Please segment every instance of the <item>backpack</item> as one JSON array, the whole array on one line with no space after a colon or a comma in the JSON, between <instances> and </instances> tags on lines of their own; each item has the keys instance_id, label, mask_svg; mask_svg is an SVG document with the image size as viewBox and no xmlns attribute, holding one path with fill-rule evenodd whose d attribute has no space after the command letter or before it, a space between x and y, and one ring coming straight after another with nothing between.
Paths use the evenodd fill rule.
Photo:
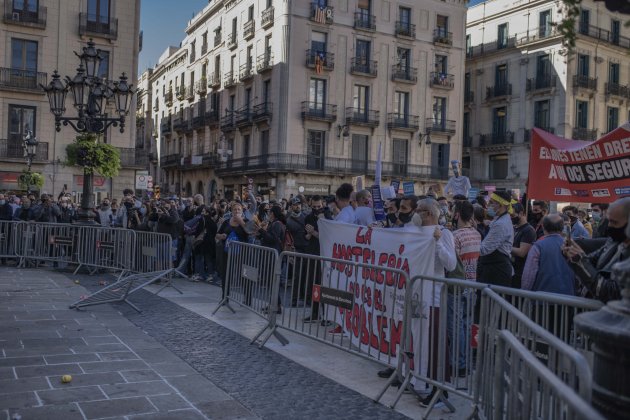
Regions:
<instances>
[{"instance_id":1,"label":"backpack","mask_svg":"<svg viewBox=\"0 0 630 420\"><path fill-rule=\"evenodd\" d=\"M185 235L195 235L201 221L202 217L201 215L198 215L185 222L184 225L183 230Z\"/></svg>"},{"instance_id":2,"label":"backpack","mask_svg":"<svg viewBox=\"0 0 630 420\"><path fill-rule=\"evenodd\" d=\"M293 236L289 230L285 228L284 241L283 239L282 250L284 251L295 252L294 240Z\"/></svg>"}]
</instances>

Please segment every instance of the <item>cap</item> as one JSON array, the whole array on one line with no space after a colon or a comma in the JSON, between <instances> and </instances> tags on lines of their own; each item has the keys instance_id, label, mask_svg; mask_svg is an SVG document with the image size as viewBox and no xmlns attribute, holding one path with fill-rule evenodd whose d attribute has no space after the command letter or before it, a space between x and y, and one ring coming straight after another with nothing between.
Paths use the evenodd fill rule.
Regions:
<instances>
[{"instance_id":1,"label":"cap","mask_svg":"<svg viewBox=\"0 0 630 420\"><path fill-rule=\"evenodd\" d=\"M301 204L301 201L299 197L295 197L291 199L291 204Z\"/></svg>"}]
</instances>

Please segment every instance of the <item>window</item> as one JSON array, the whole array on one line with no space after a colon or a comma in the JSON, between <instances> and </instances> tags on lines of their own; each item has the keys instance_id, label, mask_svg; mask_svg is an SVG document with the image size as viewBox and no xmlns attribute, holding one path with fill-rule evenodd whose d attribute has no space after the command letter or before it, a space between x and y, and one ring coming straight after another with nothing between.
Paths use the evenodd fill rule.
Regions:
<instances>
[{"instance_id":1,"label":"window","mask_svg":"<svg viewBox=\"0 0 630 420\"><path fill-rule=\"evenodd\" d=\"M234 72L235 68L236 59L236 55L232 55L234 56L231 56L230 67L230 72Z\"/></svg>"},{"instance_id":2,"label":"window","mask_svg":"<svg viewBox=\"0 0 630 420\"><path fill-rule=\"evenodd\" d=\"M394 111L396 118L400 120L407 121L409 114L409 93L405 92L395 91L395 98Z\"/></svg>"},{"instance_id":3,"label":"window","mask_svg":"<svg viewBox=\"0 0 630 420\"><path fill-rule=\"evenodd\" d=\"M16 13L19 14L21 20L28 22L36 22L38 15L38 0L13 0L12 9L12 13Z\"/></svg>"},{"instance_id":4,"label":"window","mask_svg":"<svg viewBox=\"0 0 630 420\"><path fill-rule=\"evenodd\" d=\"M248 21L252 21L254 18L254 5L251 5L248 10Z\"/></svg>"},{"instance_id":5,"label":"window","mask_svg":"<svg viewBox=\"0 0 630 420\"><path fill-rule=\"evenodd\" d=\"M244 106L245 110L248 111L249 111L251 104L252 90L251 88L247 88L245 91Z\"/></svg>"},{"instance_id":6,"label":"window","mask_svg":"<svg viewBox=\"0 0 630 420\"><path fill-rule=\"evenodd\" d=\"M214 69L215 77L218 77L221 73L221 61L220 56L216 56L215 58Z\"/></svg>"},{"instance_id":7,"label":"window","mask_svg":"<svg viewBox=\"0 0 630 420\"><path fill-rule=\"evenodd\" d=\"M500 154L498 155L491 155L489 158L489 179L507 179L508 171L508 154Z\"/></svg>"},{"instance_id":8,"label":"window","mask_svg":"<svg viewBox=\"0 0 630 420\"><path fill-rule=\"evenodd\" d=\"M508 45L508 26L507 22L502 24L498 25L497 42L497 49L502 49L507 47Z\"/></svg>"},{"instance_id":9,"label":"window","mask_svg":"<svg viewBox=\"0 0 630 420\"><path fill-rule=\"evenodd\" d=\"M470 113L466 111L463 115L463 137L464 147L468 147L472 146L471 142L470 129Z\"/></svg>"},{"instance_id":10,"label":"window","mask_svg":"<svg viewBox=\"0 0 630 420\"><path fill-rule=\"evenodd\" d=\"M371 0L358 0L358 10L362 17L368 18L370 14L371 6Z\"/></svg>"},{"instance_id":11,"label":"window","mask_svg":"<svg viewBox=\"0 0 630 420\"><path fill-rule=\"evenodd\" d=\"M98 76L104 79L109 79L109 63L110 53L106 51L101 51L101 53L102 59L99 66L98 71Z\"/></svg>"},{"instance_id":12,"label":"window","mask_svg":"<svg viewBox=\"0 0 630 420\"><path fill-rule=\"evenodd\" d=\"M470 57L471 55L472 57L473 52L471 40L471 36L468 34L466 36L466 55Z\"/></svg>"},{"instance_id":13,"label":"window","mask_svg":"<svg viewBox=\"0 0 630 420\"><path fill-rule=\"evenodd\" d=\"M433 110L433 124L436 126L442 126L445 124L447 111L446 105L446 98L442 97L434 97Z\"/></svg>"},{"instance_id":14,"label":"window","mask_svg":"<svg viewBox=\"0 0 630 420\"><path fill-rule=\"evenodd\" d=\"M271 47L272 37L273 36L269 35L265 37L265 55L266 53L265 59L268 60L270 59L271 53Z\"/></svg>"},{"instance_id":15,"label":"window","mask_svg":"<svg viewBox=\"0 0 630 420\"><path fill-rule=\"evenodd\" d=\"M196 58L196 42L194 39L191 43L190 50L190 63L194 62Z\"/></svg>"},{"instance_id":16,"label":"window","mask_svg":"<svg viewBox=\"0 0 630 420\"><path fill-rule=\"evenodd\" d=\"M609 66L609 70L608 79L609 83L618 84L619 84L620 67L619 63L610 63Z\"/></svg>"},{"instance_id":17,"label":"window","mask_svg":"<svg viewBox=\"0 0 630 420\"><path fill-rule=\"evenodd\" d=\"M550 36L552 27L551 16L551 10L546 10L539 13L539 37L543 38Z\"/></svg>"},{"instance_id":18,"label":"window","mask_svg":"<svg viewBox=\"0 0 630 420\"><path fill-rule=\"evenodd\" d=\"M448 37L449 24L448 20L448 16L441 15L437 15L436 23L437 29L437 35L440 37Z\"/></svg>"},{"instance_id":19,"label":"window","mask_svg":"<svg viewBox=\"0 0 630 420\"><path fill-rule=\"evenodd\" d=\"M493 136L500 137L504 136L507 130L507 107L499 107L493 109Z\"/></svg>"},{"instance_id":20,"label":"window","mask_svg":"<svg viewBox=\"0 0 630 420\"><path fill-rule=\"evenodd\" d=\"M263 101L266 105L269 101L270 93L271 86L270 88L271 83L270 79L263 81L263 85L262 94Z\"/></svg>"},{"instance_id":21,"label":"window","mask_svg":"<svg viewBox=\"0 0 630 420\"><path fill-rule=\"evenodd\" d=\"M353 91L353 105L354 109L355 117L359 114L358 116L366 116L367 112L369 108L369 87L361 85L355 85Z\"/></svg>"},{"instance_id":22,"label":"window","mask_svg":"<svg viewBox=\"0 0 630 420\"><path fill-rule=\"evenodd\" d=\"M21 70L27 72L37 72L38 45L36 41L33 41L11 38L11 68L14 70Z\"/></svg>"},{"instance_id":23,"label":"window","mask_svg":"<svg viewBox=\"0 0 630 420\"><path fill-rule=\"evenodd\" d=\"M548 131L550 126L550 100L544 100L542 101L536 101L534 104L534 126Z\"/></svg>"},{"instance_id":24,"label":"window","mask_svg":"<svg viewBox=\"0 0 630 420\"><path fill-rule=\"evenodd\" d=\"M404 48L397 48L398 65L400 70L406 72L410 71L409 70L411 59L411 53L410 49Z\"/></svg>"},{"instance_id":25,"label":"window","mask_svg":"<svg viewBox=\"0 0 630 420\"><path fill-rule=\"evenodd\" d=\"M9 105L8 140L7 151L10 156L22 158L23 152L23 139L29 130L36 136L36 108L34 107L18 105Z\"/></svg>"},{"instance_id":26,"label":"window","mask_svg":"<svg viewBox=\"0 0 630 420\"><path fill-rule=\"evenodd\" d=\"M590 56L588 55L582 54L578 54L578 58L577 63L578 66L577 71L578 76L588 77L589 75L589 68Z\"/></svg>"},{"instance_id":27,"label":"window","mask_svg":"<svg viewBox=\"0 0 630 420\"><path fill-rule=\"evenodd\" d=\"M317 53L326 53L327 49L327 34L322 32L313 31L311 37L311 46L312 54Z\"/></svg>"},{"instance_id":28,"label":"window","mask_svg":"<svg viewBox=\"0 0 630 420\"><path fill-rule=\"evenodd\" d=\"M548 54L544 54L546 55L541 55L537 57L536 66L536 78L538 79L545 80L549 78L551 74L551 64L550 59Z\"/></svg>"},{"instance_id":29,"label":"window","mask_svg":"<svg viewBox=\"0 0 630 420\"><path fill-rule=\"evenodd\" d=\"M450 146L449 144L435 143L431 145L432 164L431 169L432 177L434 178L445 179L448 175L449 162Z\"/></svg>"},{"instance_id":30,"label":"window","mask_svg":"<svg viewBox=\"0 0 630 420\"><path fill-rule=\"evenodd\" d=\"M246 67L249 71L250 70L253 68L253 46L251 45L247 47L247 55Z\"/></svg>"},{"instance_id":31,"label":"window","mask_svg":"<svg viewBox=\"0 0 630 420\"><path fill-rule=\"evenodd\" d=\"M220 94L216 92L213 92L210 97L210 106L212 111L219 112L220 108Z\"/></svg>"},{"instance_id":32,"label":"window","mask_svg":"<svg viewBox=\"0 0 630 420\"><path fill-rule=\"evenodd\" d=\"M611 42L614 44L619 44L620 36L620 21L612 18L611 23Z\"/></svg>"},{"instance_id":33,"label":"window","mask_svg":"<svg viewBox=\"0 0 630 420\"><path fill-rule=\"evenodd\" d=\"M399 7L399 14L400 26L403 30L410 31L411 17L411 9L406 7Z\"/></svg>"},{"instance_id":34,"label":"window","mask_svg":"<svg viewBox=\"0 0 630 420\"><path fill-rule=\"evenodd\" d=\"M394 174L398 175L402 175L406 174L407 170L408 154L408 140L404 139L399 139L393 138L393 160L393 168Z\"/></svg>"},{"instance_id":35,"label":"window","mask_svg":"<svg viewBox=\"0 0 630 420\"><path fill-rule=\"evenodd\" d=\"M583 8L580 12L580 32L583 33L588 34L590 23L590 11Z\"/></svg>"},{"instance_id":36,"label":"window","mask_svg":"<svg viewBox=\"0 0 630 420\"><path fill-rule=\"evenodd\" d=\"M109 26L110 14L110 0L87 0L87 14L88 12L87 20L89 25L92 26L95 24L100 25L102 30L106 30Z\"/></svg>"},{"instance_id":37,"label":"window","mask_svg":"<svg viewBox=\"0 0 630 420\"><path fill-rule=\"evenodd\" d=\"M236 98L236 97L233 93L229 98L229 106L228 110L230 111L234 111L235 110Z\"/></svg>"},{"instance_id":38,"label":"window","mask_svg":"<svg viewBox=\"0 0 630 420\"><path fill-rule=\"evenodd\" d=\"M608 128L607 132L613 131L614 129L618 128L619 124L619 109L615 107L608 107L607 110L607 128Z\"/></svg>"},{"instance_id":39,"label":"window","mask_svg":"<svg viewBox=\"0 0 630 420\"><path fill-rule=\"evenodd\" d=\"M307 137L307 169L314 170L322 170L324 166L325 140L325 132L321 131L309 130Z\"/></svg>"},{"instance_id":40,"label":"window","mask_svg":"<svg viewBox=\"0 0 630 420\"><path fill-rule=\"evenodd\" d=\"M363 171L367 172L368 152L368 135L352 134L352 169L356 171Z\"/></svg>"},{"instance_id":41,"label":"window","mask_svg":"<svg viewBox=\"0 0 630 420\"><path fill-rule=\"evenodd\" d=\"M576 120L575 124L577 128L581 128L585 129L588 128L588 101L581 101L577 100L576 103Z\"/></svg>"},{"instance_id":42,"label":"window","mask_svg":"<svg viewBox=\"0 0 630 420\"><path fill-rule=\"evenodd\" d=\"M232 21L232 29L231 33L233 38L233 42L236 42L237 30L237 19L235 16Z\"/></svg>"},{"instance_id":43,"label":"window","mask_svg":"<svg viewBox=\"0 0 630 420\"><path fill-rule=\"evenodd\" d=\"M448 57L444 55L435 55L435 72L441 74L447 74L448 72Z\"/></svg>"},{"instance_id":44,"label":"window","mask_svg":"<svg viewBox=\"0 0 630 420\"><path fill-rule=\"evenodd\" d=\"M309 97L310 105L311 110L317 110L323 113L325 112L326 96L326 80L314 78L313 77L310 81Z\"/></svg>"},{"instance_id":45,"label":"window","mask_svg":"<svg viewBox=\"0 0 630 420\"><path fill-rule=\"evenodd\" d=\"M249 157L250 151L250 136L251 135L247 134L243 136L243 157L245 158Z\"/></svg>"},{"instance_id":46,"label":"window","mask_svg":"<svg viewBox=\"0 0 630 420\"><path fill-rule=\"evenodd\" d=\"M265 156L269 153L269 130L264 130L260 131L260 155Z\"/></svg>"},{"instance_id":47,"label":"window","mask_svg":"<svg viewBox=\"0 0 630 420\"><path fill-rule=\"evenodd\" d=\"M498 89L503 89L507 87L508 81L508 71L507 64L503 64L495 66L495 91Z\"/></svg>"}]
</instances>

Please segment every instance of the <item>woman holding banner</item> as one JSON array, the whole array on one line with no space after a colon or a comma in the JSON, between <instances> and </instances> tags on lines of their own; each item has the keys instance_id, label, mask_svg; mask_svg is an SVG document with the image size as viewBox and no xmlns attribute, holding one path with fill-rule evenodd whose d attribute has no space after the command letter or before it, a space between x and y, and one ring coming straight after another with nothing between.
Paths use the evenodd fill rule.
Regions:
<instances>
[{"instance_id":1,"label":"woman holding banner","mask_svg":"<svg viewBox=\"0 0 630 420\"><path fill-rule=\"evenodd\" d=\"M479 263L478 280L480 282L503 286L511 287L511 281L513 274L513 269L510 257L513 244L514 234L514 229L510 215L513 213L511 195L506 191L497 191L491 195L487 211L488 215L495 218L490 225L488 233L481 243Z\"/></svg>"}]
</instances>

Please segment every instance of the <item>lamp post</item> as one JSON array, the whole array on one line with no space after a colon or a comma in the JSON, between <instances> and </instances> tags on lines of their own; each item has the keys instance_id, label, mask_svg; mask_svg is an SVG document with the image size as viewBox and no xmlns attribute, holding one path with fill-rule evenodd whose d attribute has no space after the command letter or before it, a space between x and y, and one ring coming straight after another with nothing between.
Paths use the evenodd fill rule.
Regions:
<instances>
[{"instance_id":1,"label":"lamp post","mask_svg":"<svg viewBox=\"0 0 630 420\"><path fill-rule=\"evenodd\" d=\"M28 130L26 135L24 136L23 141L24 157L28 158L27 159L28 172L31 172L32 161L35 156L37 151L38 141L31 130Z\"/></svg>"},{"instance_id":2,"label":"lamp post","mask_svg":"<svg viewBox=\"0 0 630 420\"><path fill-rule=\"evenodd\" d=\"M133 92L132 85L127 83L128 77L123 73L118 81L112 82L98 75L103 57L100 50L96 48L91 38L81 54L75 53L80 61L76 75L72 78L66 76L65 85L56 69L53 73L51 82L46 86L40 85L45 91L49 99L50 111L54 115L56 131L61 131L61 123L65 126L70 125L77 133L88 133L99 134L104 133L110 126L119 127L120 133L124 133L125 118L128 113ZM79 216L79 221L85 223L94 223L94 216L91 210L93 202L93 172L84 167L83 184L83 191ZM70 91L77 116L73 117L65 117L65 102L68 91ZM117 116L110 118L104 111L103 100L113 99Z\"/></svg>"}]
</instances>

